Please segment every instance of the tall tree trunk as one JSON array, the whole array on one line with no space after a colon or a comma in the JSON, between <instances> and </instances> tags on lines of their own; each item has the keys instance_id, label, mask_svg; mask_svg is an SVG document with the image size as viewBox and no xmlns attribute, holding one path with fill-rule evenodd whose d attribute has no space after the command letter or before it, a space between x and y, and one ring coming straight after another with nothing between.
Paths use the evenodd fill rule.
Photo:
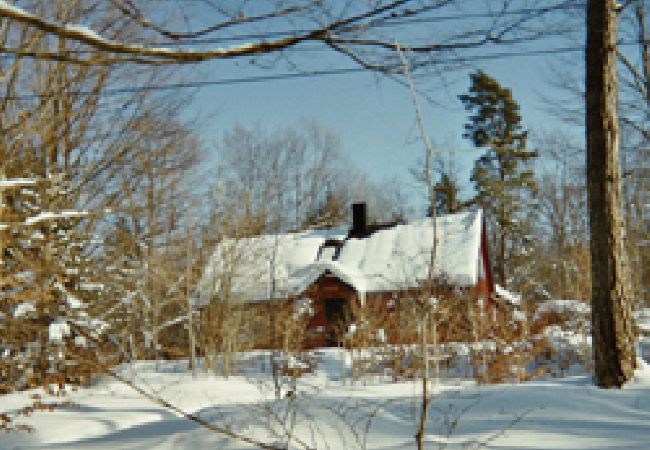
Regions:
<instances>
[{"instance_id":1,"label":"tall tree trunk","mask_svg":"<svg viewBox=\"0 0 650 450\"><path fill-rule=\"evenodd\" d=\"M7 176L7 172L5 167L6 161L5 139L0 137L0 181L4 180ZM5 236L6 230L0 230L0 270L3 270L5 249ZM0 222L6 221L5 212L9 210L9 206L4 206L4 190L0 187ZM2 115L0 111L0 129L4 129L3 124Z\"/></svg>"},{"instance_id":2,"label":"tall tree trunk","mask_svg":"<svg viewBox=\"0 0 650 450\"><path fill-rule=\"evenodd\" d=\"M148 150L145 168L147 172L148 183L147 188L147 198L146 202L148 235L147 255L146 257L147 263L145 287L149 303L149 313L147 319L150 321L149 326L151 351L150 354L157 362L159 358L158 347L158 336L159 314L158 293L153 281L154 247L158 231L156 221L155 188L155 176L154 161L152 161L152 152Z\"/></svg>"},{"instance_id":3,"label":"tall tree trunk","mask_svg":"<svg viewBox=\"0 0 650 450\"><path fill-rule=\"evenodd\" d=\"M189 353L189 366L192 372L192 377L195 378L197 373L196 368L196 340L194 326L194 306L192 300L192 285L191 280L192 274L193 246L194 242L192 236L188 234L187 260L186 269L186 292L188 312L188 331ZM196 228L191 226L190 230Z\"/></svg>"},{"instance_id":4,"label":"tall tree trunk","mask_svg":"<svg viewBox=\"0 0 650 450\"><path fill-rule=\"evenodd\" d=\"M641 49L641 56L643 64L643 81L645 85L646 106L650 106L650 56L649 43L645 25L645 0L638 3L635 11L638 25L638 39Z\"/></svg>"},{"instance_id":5,"label":"tall tree trunk","mask_svg":"<svg viewBox=\"0 0 650 450\"><path fill-rule=\"evenodd\" d=\"M415 437L417 448L417 450L424 450L424 439L426 432L426 427L428 415L428 410L430 401L428 391L428 386L429 380L428 376L429 372L428 357L427 341L428 321L428 312L422 315L421 330L421 343L422 365L423 372L421 382L422 391L420 416L417 431Z\"/></svg>"},{"instance_id":6,"label":"tall tree trunk","mask_svg":"<svg viewBox=\"0 0 650 450\"><path fill-rule=\"evenodd\" d=\"M503 227L499 224L499 240L500 238L499 247L499 252L497 272L498 274L499 284L504 287L506 287L506 276L505 272L506 256L506 232Z\"/></svg>"},{"instance_id":7,"label":"tall tree trunk","mask_svg":"<svg viewBox=\"0 0 650 450\"><path fill-rule=\"evenodd\" d=\"M506 207L504 200L506 196L505 187L506 185L504 164L502 155L500 151L497 151L496 154L498 163L500 184L501 186L499 196L501 196L498 219L497 217L499 236L499 251L497 272L497 276L499 283L503 288L507 287L506 282L505 266L506 264L506 215Z\"/></svg>"},{"instance_id":8,"label":"tall tree trunk","mask_svg":"<svg viewBox=\"0 0 650 450\"><path fill-rule=\"evenodd\" d=\"M587 9L586 89L586 121L587 167L591 244L592 296L592 330L596 383L600 388L619 387L632 377L635 366L634 339L630 304L632 300L629 279L629 267L625 256L623 219L621 208L621 183L619 159L619 135L617 115L616 40L617 33L616 24L615 0L589 0Z\"/></svg>"}]
</instances>

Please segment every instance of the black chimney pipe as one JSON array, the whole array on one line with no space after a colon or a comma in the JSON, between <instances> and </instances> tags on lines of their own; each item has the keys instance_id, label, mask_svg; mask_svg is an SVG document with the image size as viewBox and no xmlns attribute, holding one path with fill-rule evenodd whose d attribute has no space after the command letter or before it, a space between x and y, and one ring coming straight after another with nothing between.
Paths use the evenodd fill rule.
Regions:
<instances>
[{"instance_id":1,"label":"black chimney pipe","mask_svg":"<svg viewBox=\"0 0 650 450\"><path fill-rule=\"evenodd\" d=\"M366 203L364 202L352 203L352 210L353 220L351 234L354 236L362 236L366 234L367 228L367 224Z\"/></svg>"}]
</instances>

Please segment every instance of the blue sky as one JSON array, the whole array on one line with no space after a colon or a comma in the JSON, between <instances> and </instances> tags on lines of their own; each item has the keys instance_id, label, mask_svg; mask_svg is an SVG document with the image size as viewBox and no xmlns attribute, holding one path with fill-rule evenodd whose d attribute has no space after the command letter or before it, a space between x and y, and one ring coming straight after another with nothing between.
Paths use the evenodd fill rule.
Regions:
<instances>
[{"instance_id":1,"label":"blue sky","mask_svg":"<svg viewBox=\"0 0 650 450\"><path fill-rule=\"evenodd\" d=\"M198 91L192 110L202 118L201 135L208 148L214 148L221 139L222 133L238 123L247 126L259 125L268 130L299 124L303 119L314 120L340 137L343 153L372 179L397 178L413 195L413 203L419 203L413 178L409 171L423 155L423 145L414 141L418 134L410 93L406 88L388 79L365 72L352 74L205 87ZM420 102L431 139L442 148L466 149L459 152L459 180L467 183L472 162L480 153L461 137L467 115L457 97L469 87L469 71L480 68L493 76L503 85L512 89L514 98L520 103L525 126L532 130L552 130L560 127L581 139L582 130L560 122L551 114L539 94L559 95L549 84L552 75L549 66L555 55L546 54L477 61L470 67L445 74L444 80L435 76L415 79L418 87L426 90L439 104L434 106L421 98ZM278 69L262 69L246 60L209 63L191 70L193 80L213 80L287 73L286 65L278 62ZM345 57L321 50L292 54L293 61L307 69L354 67ZM549 39L541 43L529 44L528 49L542 49L568 46L565 40ZM579 52L565 53L576 62L566 69L581 77L583 53ZM497 52L510 51L509 47L500 47ZM485 55L487 51L475 50L474 54Z\"/></svg>"},{"instance_id":2,"label":"blue sky","mask_svg":"<svg viewBox=\"0 0 650 450\"><path fill-rule=\"evenodd\" d=\"M403 181L408 189L414 184L409 171L423 155L423 147L416 139L415 115L409 90L391 80L377 77L367 73L329 76L202 88L193 107L199 109L205 123L201 132L206 144L211 147L220 141L222 133L238 123L249 126L260 125L269 130L290 125L300 125L301 120L313 119L339 136L344 154L357 166L373 179L396 178ZM420 99L429 135L436 145L443 148L467 149L459 154L460 181L467 181L472 161L481 153L462 137L463 127L467 114L456 97L469 87L468 70L449 75L453 83L447 87L435 79L426 81L430 95L440 102L439 106ZM520 103L526 127L533 130L551 130L556 127L568 128L546 110L547 106L537 93L550 89L548 79L551 75L548 70L549 58L518 57L479 66L510 88L516 100ZM219 77L228 78L242 76L242 70L230 67L225 69ZM577 136L583 130L573 129Z\"/></svg>"}]
</instances>

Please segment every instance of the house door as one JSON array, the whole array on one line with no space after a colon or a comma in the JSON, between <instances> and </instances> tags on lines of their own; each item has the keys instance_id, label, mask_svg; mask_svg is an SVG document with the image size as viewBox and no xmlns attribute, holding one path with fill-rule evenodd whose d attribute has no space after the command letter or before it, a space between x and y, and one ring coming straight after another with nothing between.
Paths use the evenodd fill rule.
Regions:
<instances>
[{"instance_id":1,"label":"house door","mask_svg":"<svg viewBox=\"0 0 650 450\"><path fill-rule=\"evenodd\" d=\"M332 298L324 300L325 326L325 338L327 346L336 346L339 342L339 338L344 331L351 317L351 314L348 299L342 298Z\"/></svg>"}]
</instances>

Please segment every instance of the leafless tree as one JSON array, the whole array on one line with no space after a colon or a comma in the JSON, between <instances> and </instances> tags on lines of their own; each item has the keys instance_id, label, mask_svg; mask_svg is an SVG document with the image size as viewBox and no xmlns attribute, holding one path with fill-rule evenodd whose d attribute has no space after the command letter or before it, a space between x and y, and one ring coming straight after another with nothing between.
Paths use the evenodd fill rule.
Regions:
<instances>
[{"instance_id":1,"label":"leafless tree","mask_svg":"<svg viewBox=\"0 0 650 450\"><path fill-rule=\"evenodd\" d=\"M567 133L555 129L534 133L532 146L539 151L541 160L537 165L536 176L539 188L532 213L536 219L531 220L531 238L524 259L515 274L519 281L516 285L518 290L529 300L554 298L579 299L587 301L591 290L589 271L588 228L584 149Z\"/></svg>"}]
</instances>

